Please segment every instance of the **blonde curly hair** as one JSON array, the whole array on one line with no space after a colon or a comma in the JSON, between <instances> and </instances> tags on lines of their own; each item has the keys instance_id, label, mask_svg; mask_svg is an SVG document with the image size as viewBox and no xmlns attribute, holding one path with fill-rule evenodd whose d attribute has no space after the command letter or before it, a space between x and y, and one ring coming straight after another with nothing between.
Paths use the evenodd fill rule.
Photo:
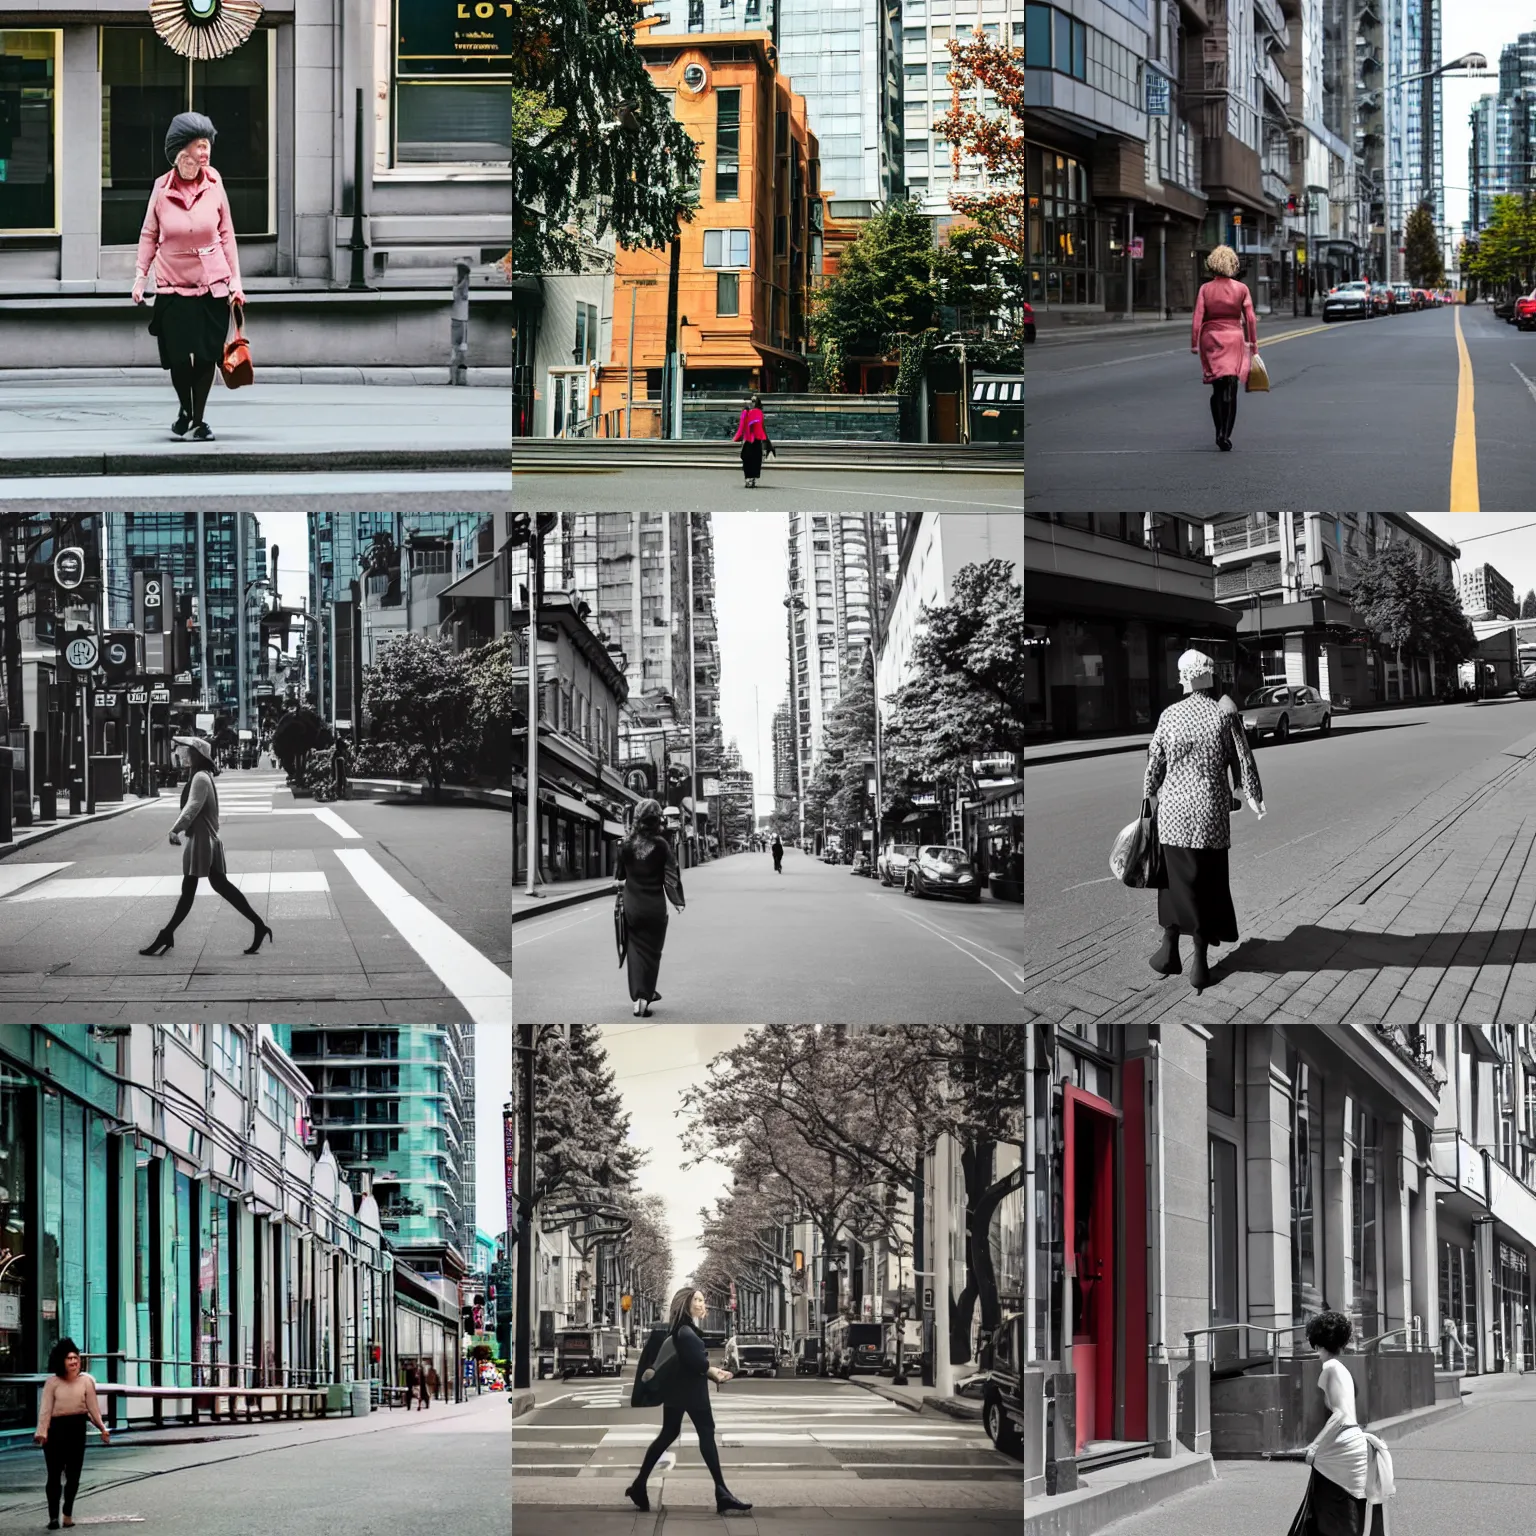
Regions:
<instances>
[{"instance_id":1,"label":"blonde curly hair","mask_svg":"<svg viewBox=\"0 0 1536 1536\"><path fill-rule=\"evenodd\" d=\"M1215 247L1206 259L1206 267L1214 274L1230 278L1236 277L1240 264L1239 257L1233 248L1223 243Z\"/></svg>"}]
</instances>

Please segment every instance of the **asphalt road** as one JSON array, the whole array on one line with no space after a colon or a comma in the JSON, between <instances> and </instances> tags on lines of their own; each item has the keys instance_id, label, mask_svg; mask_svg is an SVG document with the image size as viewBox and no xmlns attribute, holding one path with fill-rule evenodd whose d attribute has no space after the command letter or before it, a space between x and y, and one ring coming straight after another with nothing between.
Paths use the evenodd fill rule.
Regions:
<instances>
[{"instance_id":1,"label":"asphalt road","mask_svg":"<svg viewBox=\"0 0 1536 1536\"><path fill-rule=\"evenodd\" d=\"M1439 705L1337 717L1328 737L1304 733L1279 746L1267 741L1256 753L1267 813L1262 823L1246 808L1232 816L1231 879L1240 932L1245 914L1325 876L1347 854L1389 822L1411 814L1427 789L1469 769L1492 778L1512 760L1498 758L1504 747L1536 731L1536 707L1512 697L1478 704ZM1157 938L1155 894L1125 888L1109 873L1108 856L1116 834L1139 810L1145 753L1134 751L1075 761L1027 766L1025 949L1031 964L1043 963L1061 948L1138 912L1145 914L1146 944L1106 955L1103 962L1142 986Z\"/></svg>"},{"instance_id":2,"label":"asphalt road","mask_svg":"<svg viewBox=\"0 0 1536 1536\"><path fill-rule=\"evenodd\" d=\"M744 490L738 466L721 472L707 469L575 469L535 473L514 471L512 479L520 507L548 510L624 510L652 508L703 511L784 510L814 506L818 510L845 511L881 510L1022 509L1022 477L954 472L802 471L777 475L771 458L756 490Z\"/></svg>"},{"instance_id":3,"label":"asphalt road","mask_svg":"<svg viewBox=\"0 0 1536 1536\"><path fill-rule=\"evenodd\" d=\"M275 938L253 957L243 954L253 929L204 883L168 954L154 959L138 955L172 913L180 883L181 851L166 841L180 798L172 792L114 819L64 831L0 860L0 1022L67 1019L71 1022L204 1016L212 1005L226 1018L297 1022L347 1022L364 1018L455 1019L504 1024L510 1014L508 875L512 821L504 812L474 805L295 800L279 773L260 769L220 775L221 831L230 875L273 929Z\"/></svg>"},{"instance_id":4,"label":"asphalt road","mask_svg":"<svg viewBox=\"0 0 1536 1536\"><path fill-rule=\"evenodd\" d=\"M1022 1499L1022 1467L992 1448L980 1423L912 1411L851 1383L808 1377L787 1379L736 1379L710 1391L722 1467L728 1486L755 1508L717 1528L805 1532L906 1530L924 1536L1016 1536ZM538 1383L539 1407L513 1422L513 1483L518 1535L652 1531L682 1519L714 1529L712 1486L690 1422L648 1482L652 1514L639 1516L623 1493L660 1424L660 1411L629 1409L634 1363L618 1378L578 1378Z\"/></svg>"},{"instance_id":5,"label":"asphalt road","mask_svg":"<svg viewBox=\"0 0 1536 1536\"><path fill-rule=\"evenodd\" d=\"M1536 1474L1529 1450L1536 1432L1536 1385L1529 1376L1507 1383L1500 1377L1481 1403L1474 1397L1462 1411L1411 1433L1390 1446L1397 1493L1390 1506L1391 1536L1442 1536L1448 1532L1474 1533L1478 1536L1523 1536L1531 1530L1531 1507ZM1190 1536L1234 1532L1275 1533L1285 1531L1302 1499L1309 1473L1304 1464L1223 1460L1216 1463L1217 1480L1104 1528L1102 1536Z\"/></svg>"},{"instance_id":6,"label":"asphalt road","mask_svg":"<svg viewBox=\"0 0 1536 1536\"><path fill-rule=\"evenodd\" d=\"M90 1431L75 1519L77 1527L142 1525L161 1536L272 1536L276 1533L332 1531L350 1536L507 1536L512 1516L508 1470L511 1417L504 1394L496 1393L458 1405L437 1404L425 1413L381 1410L362 1420L325 1420L171 1432L138 1432L116 1436L108 1449ZM42 1531L46 1521L43 1452L29 1449L0 1456L0 1531Z\"/></svg>"},{"instance_id":7,"label":"asphalt road","mask_svg":"<svg viewBox=\"0 0 1536 1536\"><path fill-rule=\"evenodd\" d=\"M1260 317L1258 343L1271 379L1271 393L1240 397L1232 453L1217 451L1208 406L1209 393L1183 331L1031 349L1026 406L1026 507L1041 511L1182 511L1212 514L1247 509L1347 506L1382 511L1524 511L1536 504L1536 467L1530 451L1536 420L1536 334L1521 334L1481 304L1324 325L1320 318ZM1480 505L1450 505L1452 451L1457 428L1460 361L1455 329L1459 313L1469 361L1472 398L1467 444L1474 447Z\"/></svg>"},{"instance_id":8,"label":"asphalt road","mask_svg":"<svg viewBox=\"0 0 1536 1536\"><path fill-rule=\"evenodd\" d=\"M652 1014L667 1023L1016 1022L1021 1016L1024 920L1019 904L919 899L791 849L777 877L768 854L741 853L682 873L687 910L671 913ZM517 922L513 933L514 1014L522 1022L616 1022L631 1014L625 973L617 967L610 899L602 898Z\"/></svg>"}]
</instances>

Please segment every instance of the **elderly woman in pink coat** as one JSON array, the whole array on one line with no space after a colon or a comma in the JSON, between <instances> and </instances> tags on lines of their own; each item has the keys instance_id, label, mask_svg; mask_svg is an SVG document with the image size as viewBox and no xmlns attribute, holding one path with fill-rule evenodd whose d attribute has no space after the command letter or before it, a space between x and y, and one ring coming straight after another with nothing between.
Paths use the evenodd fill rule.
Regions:
<instances>
[{"instance_id":1,"label":"elderly woman in pink coat","mask_svg":"<svg viewBox=\"0 0 1536 1536\"><path fill-rule=\"evenodd\" d=\"M1213 276L1199 290L1193 317L1192 349L1201 359L1203 380L1212 386L1211 409L1219 450L1231 451L1239 388L1247 381L1251 359L1257 348L1256 317L1249 288L1238 280L1239 258L1230 246L1218 244L1205 261Z\"/></svg>"}]
</instances>

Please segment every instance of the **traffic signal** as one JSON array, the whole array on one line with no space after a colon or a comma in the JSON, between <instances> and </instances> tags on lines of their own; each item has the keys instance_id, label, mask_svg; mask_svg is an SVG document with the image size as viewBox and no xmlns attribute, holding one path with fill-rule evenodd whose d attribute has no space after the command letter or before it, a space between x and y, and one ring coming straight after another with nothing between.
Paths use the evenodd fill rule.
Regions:
<instances>
[{"instance_id":1,"label":"traffic signal","mask_svg":"<svg viewBox=\"0 0 1536 1536\"><path fill-rule=\"evenodd\" d=\"M1295 214L1298 210L1298 201L1296 195L1292 194L1287 197L1286 204L1286 212L1289 214Z\"/></svg>"},{"instance_id":2,"label":"traffic signal","mask_svg":"<svg viewBox=\"0 0 1536 1536\"><path fill-rule=\"evenodd\" d=\"M100 659L108 683L121 683L137 675L138 636L131 630L110 631L104 636Z\"/></svg>"}]
</instances>

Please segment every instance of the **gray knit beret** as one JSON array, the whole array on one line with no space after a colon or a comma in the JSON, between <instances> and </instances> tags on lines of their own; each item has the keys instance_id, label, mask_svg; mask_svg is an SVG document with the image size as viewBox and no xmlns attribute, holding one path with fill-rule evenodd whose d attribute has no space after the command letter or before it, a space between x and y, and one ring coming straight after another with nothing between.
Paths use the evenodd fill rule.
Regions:
<instances>
[{"instance_id":1,"label":"gray knit beret","mask_svg":"<svg viewBox=\"0 0 1536 1536\"><path fill-rule=\"evenodd\" d=\"M174 163L181 150L199 138L205 138L212 142L216 137L217 130L209 118L198 112L182 112L172 120L165 139L165 151L168 163Z\"/></svg>"}]
</instances>

